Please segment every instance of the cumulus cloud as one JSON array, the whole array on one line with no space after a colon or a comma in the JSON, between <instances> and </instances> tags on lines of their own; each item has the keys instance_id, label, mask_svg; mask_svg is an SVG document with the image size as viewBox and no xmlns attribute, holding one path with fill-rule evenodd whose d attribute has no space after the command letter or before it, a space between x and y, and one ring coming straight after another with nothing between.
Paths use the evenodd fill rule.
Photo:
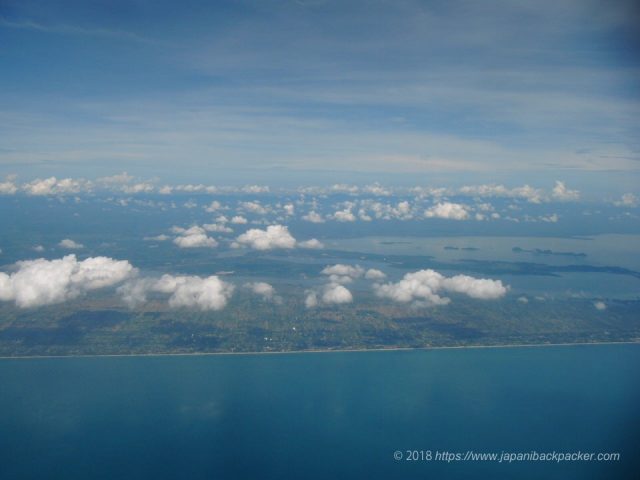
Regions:
<instances>
[{"instance_id":1,"label":"cumulus cloud","mask_svg":"<svg viewBox=\"0 0 640 480\"><path fill-rule=\"evenodd\" d=\"M625 207L634 208L639 205L639 201L637 196L632 193L626 193L618 200L613 202L614 205L620 207Z\"/></svg>"},{"instance_id":2,"label":"cumulus cloud","mask_svg":"<svg viewBox=\"0 0 640 480\"><path fill-rule=\"evenodd\" d=\"M510 189L502 185L487 185L465 186L460 188L459 193L465 195L483 197L494 197L517 198L524 199L531 203L541 203L545 195L541 189L537 189L527 185Z\"/></svg>"},{"instance_id":3,"label":"cumulus cloud","mask_svg":"<svg viewBox=\"0 0 640 480\"><path fill-rule=\"evenodd\" d=\"M305 300L305 306L308 308L313 308L321 304L331 305L351 303L353 301L353 297L350 291L344 286L338 283L330 282L322 287L319 292L312 290L307 292Z\"/></svg>"},{"instance_id":4,"label":"cumulus cloud","mask_svg":"<svg viewBox=\"0 0 640 480\"><path fill-rule=\"evenodd\" d=\"M322 294L322 302L326 304L342 304L349 303L353 301L353 297L351 293L347 288L340 284L334 283L330 283L324 287Z\"/></svg>"},{"instance_id":5,"label":"cumulus cloud","mask_svg":"<svg viewBox=\"0 0 640 480\"><path fill-rule=\"evenodd\" d=\"M102 177L98 178L97 182L102 183L108 185L120 185L129 183L133 181L134 177L126 172L122 172L122 173L110 176Z\"/></svg>"},{"instance_id":6,"label":"cumulus cloud","mask_svg":"<svg viewBox=\"0 0 640 480\"><path fill-rule=\"evenodd\" d=\"M290 249L296 247L296 240L289 232L288 227L281 225L270 225L265 230L257 229L251 229L237 237L236 244L247 246L257 250L267 250L279 248Z\"/></svg>"},{"instance_id":7,"label":"cumulus cloud","mask_svg":"<svg viewBox=\"0 0 640 480\"><path fill-rule=\"evenodd\" d=\"M551 194L552 198L562 201L575 201L580 198L580 194L578 190L571 190L567 188L564 182L560 181L556 181L553 189Z\"/></svg>"},{"instance_id":8,"label":"cumulus cloud","mask_svg":"<svg viewBox=\"0 0 640 480\"><path fill-rule=\"evenodd\" d=\"M311 249L320 249L324 248L324 244L318 240L314 238L304 241L298 242L298 246L302 248Z\"/></svg>"},{"instance_id":9,"label":"cumulus cloud","mask_svg":"<svg viewBox=\"0 0 640 480\"><path fill-rule=\"evenodd\" d=\"M406 274L400 282L383 284L374 284L374 291L377 296L383 298L388 298L397 302L417 302L422 305L447 305L451 300L438 294L442 292L454 292L467 295L472 298L481 299L496 299L505 295L509 286L504 286L500 280L480 279L464 275L458 275L451 277L446 277L436 271L429 269Z\"/></svg>"},{"instance_id":10,"label":"cumulus cloud","mask_svg":"<svg viewBox=\"0 0 640 480\"><path fill-rule=\"evenodd\" d=\"M336 193L345 193L354 194L358 193L359 189L360 188L354 185L342 184L335 184L331 187L331 191L332 191Z\"/></svg>"},{"instance_id":11,"label":"cumulus cloud","mask_svg":"<svg viewBox=\"0 0 640 480\"><path fill-rule=\"evenodd\" d=\"M269 210L258 201L248 201L244 202L240 202L240 207L246 211L253 213L257 215L262 215L267 214Z\"/></svg>"},{"instance_id":12,"label":"cumulus cloud","mask_svg":"<svg viewBox=\"0 0 640 480\"><path fill-rule=\"evenodd\" d=\"M275 290L273 286L265 282L251 282L244 285L252 291L252 292L262 296L268 299L272 298L275 293Z\"/></svg>"},{"instance_id":13,"label":"cumulus cloud","mask_svg":"<svg viewBox=\"0 0 640 480\"><path fill-rule=\"evenodd\" d=\"M174 276L166 274L154 285L157 291L170 294L169 305L174 308L181 307L196 307L202 310L219 310L225 307L229 298L233 292L233 286L221 280L216 275L203 278L196 276Z\"/></svg>"},{"instance_id":14,"label":"cumulus cloud","mask_svg":"<svg viewBox=\"0 0 640 480\"><path fill-rule=\"evenodd\" d=\"M294 204L290 203L284 205L283 208L287 216L293 216L295 212L295 208Z\"/></svg>"},{"instance_id":15,"label":"cumulus cloud","mask_svg":"<svg viewBox=\"0 0 640 480\"><path fill-rule=\"evenodd\" d=\"M17 271L10 274L0 272L0 301L13 301L19 308L27 308L60 303L77 297L87 292L115 285L131 277L136 274L136 269L127 261L116 260L106 257L91 257L79 262L74 254L53 260L40 259L16 262Z\"/></svg>"},{"instance_id":16,"label":"cumulus cloud","mask_svg":"<svg viewBox=\"0 0 640 480\"><path fill-rule=\"evenodd\" d=\"M325 267L320 273L328 277L330 284L338 284L342 285L350 283L354 280L360 278L365 274L365 270L358 265L335 264L335 265Z\"/></svg>"},{"instance_id":17,"label":"cumulus cloud","mask_svg":"<svg viewBox=\"0 0 640 480\"><path fill-rule=\"evenodd\" d=\"M0 195L12 195L18 192L18 188L13 181L13 177L8 177L10 178L6 178L4 182L0 182Z\"/></svg>"},{"instance_id":18,"label":"cumulus cloud","mask_svg":"<svg viewBox=\"0 0 640 480\"><path fill-rule=\"evenodd\" d=\"M209 186L202 184L180 184L170 188L175 191L189 193L207 193L212 194L218 191L217 187L213 186Z\"/></svg>"},{"instance_id":19,"label":"cumulus cloud","mask_svg":"<svg viewBox=\"0 0 640 480\"><path fill-rule=\"evenodd\" d=\"M363 189L364 192L377 196L389 196L393 193L392 192L391 190L383 187L378 183L376 181L376 183L369 185L365 186Z\"/></svg>"},{"instance_id":20,"label":"cumulus cloud","mask_svg":"<svg viewBox=\"0 0 640 480\"><path fill-rule=\"evenodd\" d=\"M233 233L233 229L222 224L216 223L218 224L204 224L203 227L206 231L210 232L225 233Z\"/></svg>"},{"instance_id":21,"label":"cumulus cloud","mask_svg":"<svg viewBox=\"0 0 640 480\"><path fill-rule=\"evenodd\" d=\"M345 208L347 209L336 211L333 215L333 219L340 222L352 222L356 221L356 217L355 216L349 208Z\"/></svg>"},{"instance_id":22,"label":"cumulus cloud","mask_svg":"<svg viewBox=\"0 0 640 480\"><path fill-rule=\"evenodd\" d=\"M302 219L309 222L314 223L324 223L324 218L318 213L314 211L310 211L308 214L303 216Z\"/></svg>"},{"instance_id":23,"label":"cumulus cloud","mask_svg":"<svg viewBox=\"0 0 640 480\"><path fill-rule=\"evenodd\" d=\"M224 209L223 205L218 201L213 200L208 206L205 206L205 211L211 213Z\"/></svg>"},{"instance_id":24,"label":"cumulus cloud","mask_svg":"<svg viewBox=\"0 0 640 480\"><path fill-rule=\"evenodd\" d=\"M174 239L174 244L181 248L198 248L207 247L212 248L217 246L218 242L214 239L207 236L205 229L199 226L194 226L187 229L183 229L179 227L173 227L173 231L179 233L179 236Z\"/></svg>"},{"instance_id":25,"label":"cumulus cloud","mask_svg":"<svg viewBox=\"0 0 640 480\"><path fill-rule=\"evenodd\" d=\"M305 303L305 307L308 308L313 308L317 306L318 304L318 297L316 292L314 291L308 291L306 292Z\"/></svg>"},{"instance_id":26,"label":"cumulus cloud","mask_svg":"<svg viewBox=\"0 0 640 480\"><path fill-rule=\"evenodd\" d=\"M196 308L203 311L210 310L220 310L224 308L235 290L233 285L223 281L217 276L202 277L196 276L186 276L165 274L158 279L136 279L121 286L118 290L125 302L132 307L144 303L147 298L147 294L151 292L169 294L168 305L173 308Z\"/></svg>"},{"instance_id":27,"label":"cumulus cloud","mask_svg":"<svg viewBox=\"0 0 640 480\"><path fill-rule=\"evenodd\" d=\"M84 245L67 238L60 241L58 244L59 247L67 249L80 249L84 248Z\"/></svg>"},{"instance_id":28,"label":"cumulus cloud","mask_svg":"<svg viewBox=\"0 0 640 480\"><path fill-rule=\"evenodd\" d=\"M166 241L170 239L170 238L168 235L164 234L160 234L160 235L144 237L143 240L148 241Z\"/></svg>"},{"instance_id":29,"label":"cumulus cloud","mask_svg":"<svg viewBox=\"0 0 640 480\"><path fill-rule=\"evenodd\" d=\"M268 283L264 282L251 282L243 285L250 290L255 294L260 296L266 301L274 301L275 303L279 303L282 301L280 297L276 296L276 292L274 287Z\"/></svg>"},{"instance_id":30,"label":"cumulus cloud","mask_svg":"<svg viewBox=\"0 0 640 480\"><path fill-rule=\"evenodd\" d=\"M360 202L361 207L358 213L358 215L362 221L370 221L373 219L367 214L368 210L372 212L376 219L389 220L395 219L400 220L409 220L413 218L413 214L411 210L411 204L407 201L402 201L398 203L395 206L371 200L372 199L365 199Z\"/></svg>"},{"instance_id":31,"label":"cumulus cloud","mask_svg":"<svg viewBox=\"0 0 640 480\"><path fill-rule=\"evenodd\" d=\"M132 194L147 193L151 193L154 189L154 185L148 182L142 182L129 185L123 185L121 188L124 193Z\"/></svg>"},{"instance_id":32,"label":"cumulus cloud","mask_svg":"<svg viewBox=\"0 0 640 480\"><path fill-rule=\"evenodd\" d=\"M364 276L365 279L370 280L381 280L385 278L386 278L386 274L378 269L372 269L374 268L367 270Z\"/></svg>"},{"instance_id":33,"label":"cumulus cloud","mask_svg":"<svg viewBox=\"0 0 640 480\"><path fill-rule=\"evenodd\" d=\"M83 179L77 179L67 178L58 180L56 177L50 177L46 179L37 179L22 186L25 193L35 196L52 195L60 195L78 193L85 191L90 191L92 186L91 182Z\"/></svg>"},{"instance_id":34,"label":"cumulus cloud","mask_svg":"<svg viewBox=\"0 0 640 480\"><path fill-rule=\"evenodd\" d=\"M247 219L241 216L233 216L231 219L231 223L236 224L246 224L248 223Z\"/></svg>"},{"instance_id":35,"label":"cumulus cloud","mask_svg":"<svg viewBox=\"0 0 640 480\"><path fill-rule=\"evenodd\" d=\"M602 311L606 310L607 306L605 303L601 301L598 301L594 303L594 306L597 310Z\"/></svg>"},{"instance_id":36,"label":"cumulus cloud","mask_svg":"<svg viewBox=\"0 0 640 480\"><path fill-rule=\"evenodd\" d=\"M550 223L557 223L559 219L559 216L555 213L552 214L544 216L539 216L538 219L543 222Z\"/></svg>"},{"instance_id":37,"label":"cumulus cloud","mask_svg":"<svg viewBox=\"0 0 640 480\"><path fill-rule=\"evenodd\" d=\"M260 193L268 193L271 189L267 186L251 185L247 185L243 187L242 187L241 191L244 193L249 193L253 194Z\"/></svg>"},{"instance_id":38,"label":"cumulus cloud","mask_svg":"<svg viewBox=\"0 0 640 480\"><path fill-rule=\"evenodd\" d=\"M441 202L425 211L425 217L430 218L437 218L457 220L465 220L469 218L469 213L467 209L464 205L450 202Z\"/></svg>"}]
</instances>

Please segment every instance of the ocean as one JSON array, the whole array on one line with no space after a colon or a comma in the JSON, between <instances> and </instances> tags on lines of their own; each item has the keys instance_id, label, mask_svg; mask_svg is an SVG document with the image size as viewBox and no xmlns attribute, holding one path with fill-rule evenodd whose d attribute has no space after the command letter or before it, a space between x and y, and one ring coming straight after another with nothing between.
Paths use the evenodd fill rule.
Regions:
<instances>
[{"instance_id":1,"label":"ocean","mask_svg":"<svg viewBox=\"0 0 640 480\"><path fill-rule=\"evenodd\" d=\"M640 455L640 345L597 345L284 354L0 359L0 479L232 479L278 479L529 478L534 479L637 478ZM585 454L604 455L607 460L584 460ZM532 460L534 454L549 456L544 460ZM559 454L574 456L560 461Z\"/></svg>"}]
</instances>

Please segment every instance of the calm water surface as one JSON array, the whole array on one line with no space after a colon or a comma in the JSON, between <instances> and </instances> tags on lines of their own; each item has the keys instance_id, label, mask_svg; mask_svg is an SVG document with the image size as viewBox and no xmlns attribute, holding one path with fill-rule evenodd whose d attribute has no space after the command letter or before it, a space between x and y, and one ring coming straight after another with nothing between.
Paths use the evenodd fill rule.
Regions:
<instances>
[{"instance_id":1,"label":"calm water surface","mask_svg":"<svg viewBox=\"0 0 640 480\"><path fill-rule=\"evenodd\" d=\"M128 479L325 478L637 478L640 440L640 345L604 345L594 346L232 356L80 358L0 360L0 478ZM580 463L412 462L394 460L392 453L409 449L452 452L553 451L620 452L621 462Z\"/></svg>"}]
</instances>

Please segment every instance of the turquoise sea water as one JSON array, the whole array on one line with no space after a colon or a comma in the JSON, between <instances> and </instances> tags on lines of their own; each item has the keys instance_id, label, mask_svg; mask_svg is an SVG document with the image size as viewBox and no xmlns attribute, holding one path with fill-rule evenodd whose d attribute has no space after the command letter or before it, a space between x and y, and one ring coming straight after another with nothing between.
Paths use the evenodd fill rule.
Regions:
<instances>
[{"instance_id":1,"label":"turquoise sea water","mask_svg":"<svg viewBox=\"0 0 640 480\"><path fill-rule=\"evenodd\" d=\"M126 479L327 478L389 479L394 478L636 478L640 453L640 345L603 345L559 347L462 349L447 350L228 356L75 358L0 360L0 478ZM394 460L393 452L409 450L440 452L608 452L622 455L619 462L463 462Z\"/></svg>"}]
</instances>

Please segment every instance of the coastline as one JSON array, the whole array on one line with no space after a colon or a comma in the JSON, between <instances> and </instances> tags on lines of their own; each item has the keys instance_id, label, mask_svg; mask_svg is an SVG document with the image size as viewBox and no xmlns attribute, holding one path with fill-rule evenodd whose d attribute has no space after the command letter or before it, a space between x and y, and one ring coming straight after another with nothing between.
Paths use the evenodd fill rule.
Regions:
<instances>
[{"instance_id":1,"label":"coastline","mask_svg":"<svg viewBox=\"0 0 640 480\"><path fill-rule=\"evenodd\" d=\"M440 346L418 347L401 347L361 349L318 349L283 351L229 352L195 352L173 353L147 353L115 354L87 354L65 355L40 355L18 356L0 356L0 360L56 359L79 358L107 358L130 357L182 357L205 356L242 356L275 355L319 354L338 353L355 353L378 352L413 351L448 350L483 349L528 348L607 345L640 345L640 340L636 341L602 342L549 343L531 344L478 345Z\"/></svg>"}]
</instances>

